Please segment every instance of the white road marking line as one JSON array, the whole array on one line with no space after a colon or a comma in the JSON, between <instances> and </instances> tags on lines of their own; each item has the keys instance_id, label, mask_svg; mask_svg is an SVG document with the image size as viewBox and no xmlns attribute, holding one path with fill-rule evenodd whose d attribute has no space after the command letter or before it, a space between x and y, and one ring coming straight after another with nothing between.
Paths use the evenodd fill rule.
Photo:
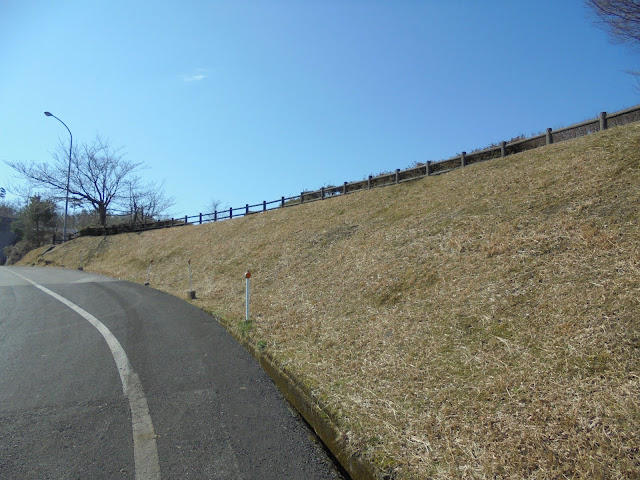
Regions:
<instances>
[{"instance_id":1,"label":"white road marking line","mask_svg":"<svg viewBox=\"0 0 640 480\"><path fill-rule=\"evenodd\" d=\"M62 303L83 317L100 332L110 349L118 370L122 383L123 391L129 402L132 420L134 448L135 476L136 480L160 480L159 462L154 430L148 407L147 401L138 375L133 369L123 348L117 339L104 324L91 314L58 294L17 273L3 267L7 271L25 280Z\"/></svg>"}]
</instances>

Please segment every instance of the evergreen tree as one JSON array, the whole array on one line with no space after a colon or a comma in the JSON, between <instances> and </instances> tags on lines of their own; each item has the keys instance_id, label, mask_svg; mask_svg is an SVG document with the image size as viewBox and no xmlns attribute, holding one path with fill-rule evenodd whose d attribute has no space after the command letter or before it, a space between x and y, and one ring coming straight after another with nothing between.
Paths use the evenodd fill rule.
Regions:
<instances>
[{"instance_id":1,"label":"evergreen tree","mask_svg":"<svg viewBox=\"0 0 640 480\"><path fill-rule=\"evenodd\" d=\"M18 213L18 219L12 225L12 229L17 235L19 240L27 242L32 249L43 245L49 242L54 236L56 229L57 216L55 203L52 200L44 199L37 195L30 198L29 203Z\"/></svg>"}]
</instances>

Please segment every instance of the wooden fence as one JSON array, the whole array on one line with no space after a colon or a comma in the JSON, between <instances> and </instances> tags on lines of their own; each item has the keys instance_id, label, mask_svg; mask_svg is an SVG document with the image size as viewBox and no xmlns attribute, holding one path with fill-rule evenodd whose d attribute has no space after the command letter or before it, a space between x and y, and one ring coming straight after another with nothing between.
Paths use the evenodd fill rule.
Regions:
<instances>
[{"instance_id":1,"label":"wooden fence","mask_svg":"<svg viewBox=\"0 0 640 480\"><path fill-rule=\"evenodd\" d=\"M502 142L485 149L469 153L463 152L459 155L448 159L434 162L429 161L411 168L369 177L365 180L353 182L345 182L341 185L326 187L313 191L304 191L297 195L252 205L248 204L242 207L230 208L210 213L205 213L144 224L128 225L120 229L113 225L107 233L103 228L91 233L80 232L80 235L101 235L170 227L226 220L275 209L295 206L309 202L328 199L362 190L383 187L441 174L476 163L503 157L547 145L575 138L616 126L627 124L640 120L640 105L628 109L608 114L604 111L596 118L556 130L547 128L545 133L532 137L511 142Z\"/></svg>"}]
</instances>

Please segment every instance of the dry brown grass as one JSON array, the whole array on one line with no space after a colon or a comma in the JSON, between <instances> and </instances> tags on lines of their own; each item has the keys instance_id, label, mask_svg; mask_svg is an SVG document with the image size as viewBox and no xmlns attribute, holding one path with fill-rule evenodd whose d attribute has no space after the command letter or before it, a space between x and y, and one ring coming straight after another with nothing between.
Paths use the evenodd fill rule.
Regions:
<instances>
[{"instance_id":1,"label":"dry brown grass","mask_svg":"<svg viewBox=\"0 0 640 480\"><path fill-rule=\"evenodd\" d=\"M640 309L640 124L631 125L406 184L223 222L105 238L82 238L48 252L45 259L74 268L78 267L144 283L149 259L154 258L151 285L184 298L187 290L187 259L191 259L198 298L194 303L215 314L234 332L248 335L305 384L335 418L351 450L363 453L383 470L399 478L640 478ZM252 270L252 323L244 326L244 271Z\"/></svg>"}]
</instances>

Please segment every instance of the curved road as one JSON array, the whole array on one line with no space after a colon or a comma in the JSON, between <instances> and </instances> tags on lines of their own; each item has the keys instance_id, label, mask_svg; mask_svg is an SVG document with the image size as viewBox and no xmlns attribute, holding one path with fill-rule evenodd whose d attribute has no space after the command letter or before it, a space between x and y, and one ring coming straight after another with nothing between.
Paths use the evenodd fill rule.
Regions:
<instances>
[{"instance_id":1,"label":"curved road","mask_svg":"<svg viewBox=\"0 0 640 480\"><path fill-rule=\"evenodd\" d=\"M151 288L83 272L45 268L0 267L0 478L74 479L78 478L167 479L335 479L342 478L306 426L291 409L255 360L212 318L186 302Z\"/></svg>"}]
</instances>

